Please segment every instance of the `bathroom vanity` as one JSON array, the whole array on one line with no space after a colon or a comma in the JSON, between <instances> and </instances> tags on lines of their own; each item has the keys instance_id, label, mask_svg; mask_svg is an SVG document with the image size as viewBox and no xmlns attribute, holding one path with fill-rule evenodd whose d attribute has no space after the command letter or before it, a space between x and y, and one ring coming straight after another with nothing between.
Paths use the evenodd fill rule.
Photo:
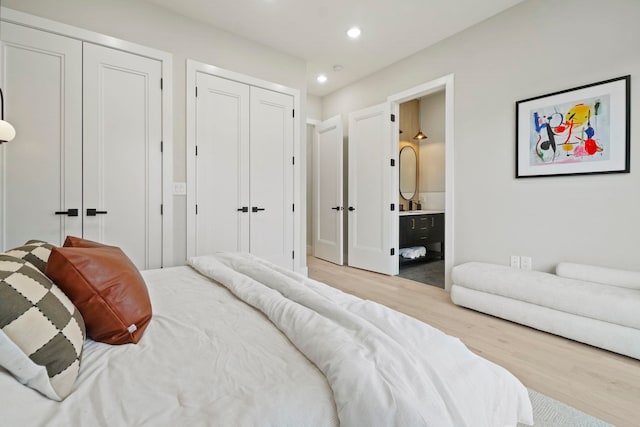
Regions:
<instances>
[{"instance_id":1,"label":"bathroom vanity","mask_svg":"<svg viewBox=\"0 0 640 427\"><path fill-rule=\"evenodd\" d=\"M410 247L423 246L427 248L427 254L418 258L410 259L399 257L400 263L417 262L438 259L444 259L444 248L445 222L444 211L430 210L399 211L399 248L406 248ZM440 243L439 251L429 250L434 243Z\"/></svg>"}]
</instances>

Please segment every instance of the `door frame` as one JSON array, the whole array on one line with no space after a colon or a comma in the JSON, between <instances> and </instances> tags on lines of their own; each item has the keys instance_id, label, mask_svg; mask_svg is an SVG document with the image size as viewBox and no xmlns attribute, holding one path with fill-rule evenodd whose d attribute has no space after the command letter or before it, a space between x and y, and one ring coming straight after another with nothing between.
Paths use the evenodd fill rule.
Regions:
<instances>
[{"instance_id":1,"label":"door frame","mask_svg":"<svg viewBox=\"0 0 640 427\"><path fill-rule=\"evenodd\" d=\"M196 74L200 72L292 96L294 103L294 112L302 114L299 90L279 84L267 81L247 75L190 59L186 59L186 182L187 186L186 213L186 246L187 258L195 255L195 175L196 171L195 162L196 132L196 94L194 89L196 85ZM300 187L306 185L306 179L302 175L306 161L301 155L305 153L301 146L301 121L298 117L294 117L293 124L294 131L293 140L293 154L295 158L293 176L293 198L296 208L293 213L293 245L294 251L298 252L293 261L294 270L306 274L306 251L301 251L301 212L307 211L302 204L302 191L307 189Z\"/></svg>"},{"instance_id":2,"label":"door frame","mask_svg":"<svg viewBox=\"0 0 640 427\"><path fill-rule=\"evenodd\" d=\"M312 132L307 127L307 137L305 141L306 147L306 175L307 189L306 193L307 203L306 201L307 216L306 220L307 224L307 237L306 241L307 251L307 256L313 256L315 250L314 239L314 223L316 220L313 202L314 198L313 185L313 161L313 148L316 143L316 128L322 121L318 119L308 118L306 120L306 126L312 127Z\"/></svg>"},{"instance_id":3,"label":"door frame","mask_svg":"<svg viewBox=\"0 0 640 427\"><path fill-rule=\"evenodd\" d=\"M161 62L162 88L162 141L158 141L158 148L163 151L162 162L162 261L163 267L174 265L173 210L173 84L172 54L88 30L7 8L1 7L2 21L30 27L56 34L146 57ZM4 198L4 166L5 160L4 147L0 145L0 227L1 235L5 237ZM0 245L4 248L4 242L0 241ZM0 76L3 82L4 76Z\"/></svg>"},{"instance_id":4,"label":"door frame","mask_svg":"<svg viewBox=\"0 0 640 427\"><path fill-rule=\"evenodd\" d=\"M451 270L454 264L454 173L453 169L454 161L454 74L449 74L386 97L390 105L392 114L399 118L399 105L404 102L444 90L445 94L445 243L445 289L450 291L451 283ZM397 165L399 153L399 142L397 137L399 130L399 119L392 124L392 133L391 144ZM396 242L396 265L398 261L399 218L395 215L392 227L393 242ZM395 195L399 193L399 177L397 172L394 176Z\"/></svg>"}]
</instances>

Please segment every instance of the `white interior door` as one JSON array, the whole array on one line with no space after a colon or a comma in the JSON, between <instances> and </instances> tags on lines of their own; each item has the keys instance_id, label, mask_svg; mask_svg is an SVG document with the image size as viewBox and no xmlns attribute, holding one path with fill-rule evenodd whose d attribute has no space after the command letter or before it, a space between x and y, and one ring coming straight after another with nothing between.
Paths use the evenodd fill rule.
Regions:
<instances>
[{"instance_id":1,"label":"white interior door","mask_svg":"<svg viewBox=\"0 0 640 427\"><path fill-rule=\"evenodd\" d=\"M247 85L197 71L196 80L198 91L196 102L196 194L197 212L195 223L195 255L201 255L222 251L249 252L249 131L250 89Z\"/></svg>"},{"instance_id":2,"label":"white interior door","mask_svg":"<svg viewBox=\"0 0 640 427\"><path fill-rule=\"evenodd\" d=\"M6 118L17 130L16 139L0 146L0 250L21 245L30 239L36 238L60 245L67 234L82 236L82 217L65 215L61 212L81 212L82 206L81 146L82 142L82 45L80 41L25 27L4 22L2 28L3 51L2 56Z\"/></svg>"},{"instance_id":3,"label":"white interior door","mask_svg":"<svg viewBox=\"0 0 640 427\"><path fill-rule=\"evenodd\" d=\"M83 83L83 190L84 238L120 246L139 268L144 269L162 267L162 157L161 148L162 132L161 63L156 60L84 42Z\"/></svg>"},{"instance_id":4,"label":"white interior door","mask_svg":"<svg viewBox=\"0 0 640 427\"><path fill-rule=\"evenodd\" d=\"M313 150L313 209L314 213L313 222L314 256L341 265L343 264L343 137L342 121L340 116L336 116L323 122L316 126Z\"/></svg>"},{"instance_id":5,"label":"white interior door","mask_svg":"<svg viewBox=\"0 0 640 427\"><path fill-rule=\"evenodd\" d=\"M395 157L391 154L390 106L385 103L354 112L349 114L348 167L348 261L350 266L387 274L394 274L395 270L391 249L395 246L391 241L391 229L393 222L393 216L398 214L390 205L398 203L393 188L393 179L392 172L397 169L391 167L390 160Z\"/></svg>"},{"instance_id":6,"label":"white interior door","mask_svg":"<svg viewBox=\"0 0 640 427\"><path fill-rule=\"evenodd\" d=\"M289 95L251 86L250 129L250 249L252 253L289 269L293 269L293 208L293 97Z\"/></svg>"}]
</instances>

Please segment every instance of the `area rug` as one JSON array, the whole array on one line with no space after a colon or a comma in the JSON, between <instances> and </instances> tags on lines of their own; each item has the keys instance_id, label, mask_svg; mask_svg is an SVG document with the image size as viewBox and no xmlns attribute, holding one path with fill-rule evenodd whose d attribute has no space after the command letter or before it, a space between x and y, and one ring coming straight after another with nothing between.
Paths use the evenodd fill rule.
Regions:
<instances>
[{"instance_id":1,"label":"area rug","mask_svg":"<svg viewBox=\"0 0 640 427\"><path fill-rule=\"evenodd\" d=\"M534 416L534 427L612 427L612 425L589 415L565 404L561 402L532 390L528 389L529 395L532 403ZM524 424L518 424L518 427L524 427Z\"/></svg>"}]
</instances>

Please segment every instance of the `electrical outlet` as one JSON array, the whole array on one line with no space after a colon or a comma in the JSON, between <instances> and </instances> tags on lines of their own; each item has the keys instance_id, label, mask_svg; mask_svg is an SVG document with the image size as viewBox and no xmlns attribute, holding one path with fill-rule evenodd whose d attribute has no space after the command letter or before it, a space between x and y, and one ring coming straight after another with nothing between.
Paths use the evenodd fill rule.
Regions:
<instances>
[{"instance_id":1,"label":"electrical outlet","mask_svg":"<svg viewBox=\"0 0 640 427\"><path fill-rule=\"evenodd\" d=\"M531 270L532 268L532 258L530 257L529 257L524 256L520 257L520 268L527 270Z\"/></svg>"},{"instance_id":2,"label":"electrical outlet","mask_svg":"<svg viewBox=\"0 0 640 427\"><path fill-rule=\"evenodd\" d=\"M512 255L510 258L510 266L513 268L521 268L520 257L516 255Z\"/></svg>"}]
</instances>

